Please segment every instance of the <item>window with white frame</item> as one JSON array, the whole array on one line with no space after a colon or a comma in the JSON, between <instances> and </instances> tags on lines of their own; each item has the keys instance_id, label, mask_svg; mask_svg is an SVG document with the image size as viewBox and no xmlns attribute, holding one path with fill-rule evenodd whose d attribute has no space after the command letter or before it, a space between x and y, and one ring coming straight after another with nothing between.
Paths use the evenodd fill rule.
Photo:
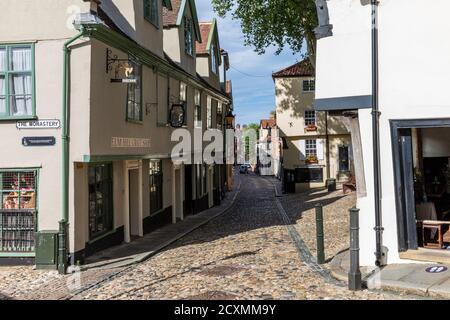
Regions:
<instances>
[{"instance_id":1,"label":"window with white frame","mask_svg":"<svg viewBox=\"0 0 450 320\"><path fill-rule=\"evenodd\" d=\"M202 126L202 116L201 111L202 113L201 106L201 95L200 91L196 89L195 92L194 103L195 101L194 112L194 124L195 128L201 128Z\"/></svg>"},{"instance_id":2,"label":"window with white frame","mask_svg":"<svg viewBox=\"0 0 450 320\"><path fill-rule=\"evenodd\" d=\"M207 129L213 128L212 127L212 98L208 96L207 101Z\"/></svg>"},{"instance_id":3,"label":"window with white frame","mask_svg":"<svg viewBox=\"0 0 450 320\"><path fill-rule=\"evenodd\" d=\"M34 66L33 56L34 48L32 44L22 44L18 45L0 45L0 119L5 118L11 118L30 117L35 115L34 98Z\"/></svg>"},{"instance_id":4,"label":"window with white frame","mask_svg":"<svg viewBox=\"0 0 450 320\"><path fill-rule=\"evenodd\" d=\"M127 120L132 121L137 121L139 122L143 120L142 103L142 76L141 72L142 68L142 65L130 58L128 63L131 67L133 71L133 76L137 81L134 83L128 83L127 100Z\"/></svg>"},{"instance_id":5,"label":"window with white frame","mask_svg":"<svg viewBox=\"0 0 450 320\"><path fill-rule=\"evenodd\" d=\"M314 92L315 90L315 81L314 79L310 79L308 80L303 80L303 92Z\"/></svg>"},{"instance_id":6,"label":"window with white frame","mask_svg":"<svg viewBox=\"0 0 450 320\"><path fill-rule=\"evenodd\" d=\"M218 102L217 107L217 118L216 116L217 129L222 130L223 114L223 106L221 102Z\"/></svg>"},{"instance_id":7,"label":"window with white frame","mask_svg":"<svg viewBox=\"0 0 450 320\"><path fill-rule=\"evenodd\" d=\"M305 143L305 154L307 158L311 156L317 156L317 140L306 140Z\"/></svg>"},{"instance_id":8,"label":"window with white frame","mask_svg":"<svg viewBox=\"0 0 450 320\"><path fill-rule=\"evenodd\" d=\"M306 110L305 113L304 117L305 121L305 125L308 126L312 125L316 125L316 112L313 110Z\"/></svg>"},{"instance_id":9,"label":"window with white frame","mask_svg":"<svg viewBox=\"0 0 450 320\"><path fill-rule=\"evenodd\" d=\"M180 98L179 96L180 103L186 102L187 100L187 85L185 83L181 82L180 83Z\"/></svg>"},{"instance_id":10,"label":"window with white frame","mask_svg":"<svg viewBox=\"0 0 450 320\"><path fill-rule=\"evenodd\" d=\"M180 95L179 100L180 98L180 103L184 105L185 109L187 109L187 93L188 87L187 89L187 84L180 82ZM186 125L187 123L187 116L184 117L184 123L182 124ZM187 115L187 110L185 110L185 115Z\"/></svg>"},{"instance_id":11,"label":"window with white frame","mask_svg":"<svg viewBox=\"0 0 450 320\"><path fill-rule=\"evenodd\" d=\"M185 45L185 52L193 57L194 53L194 49L193 30L193 24L191 19L187 17L184 17L184 25Z\"/></svg>"}]
</instances>

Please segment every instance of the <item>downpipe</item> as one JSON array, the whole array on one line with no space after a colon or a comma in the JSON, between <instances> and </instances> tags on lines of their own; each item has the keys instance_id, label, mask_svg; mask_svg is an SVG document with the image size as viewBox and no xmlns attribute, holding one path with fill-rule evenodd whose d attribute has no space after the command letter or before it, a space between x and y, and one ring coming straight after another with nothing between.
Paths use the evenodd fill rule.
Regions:
<instances>
[{"instance_id":1,"label":"downpipe","mask_svg":"<svg viewBox=\"0 0 450 320\"><path fill-rule=\"evenodd\" d=\"M66 274L68 265L67 253L68 233L69 207L68 201L69 193L69 146L68 123L68 100L69 70L70 50L69 46L85 34L85 30L83 26L81 26L78 34L63 44L63 78L62 97L61 120L62 161L61 175L62 190L61 199L61 219L59 223L58 246L58 272L61 274Z\"/></svg>"},{"instance_id":2,"label":"downpipe","mask_svg":"<svg viewBox=\"0 0 450 320\"><path fill-rule=\"evenodd\" d=\"M379 76L378 63L379 59L378 50L378 0L371 0L372 14L372 86L372 123L373 145L374 186L375 218L376 247L376 251L375 253L376 259L375 263L377 267L381 267L387 264L386 248L383 247L383 233L384 229L382 225L382 209L381 198L382 194L381 181L380 154L380 128L379 119L381 114L379 110Z\"/></svg>"}]
</instances>

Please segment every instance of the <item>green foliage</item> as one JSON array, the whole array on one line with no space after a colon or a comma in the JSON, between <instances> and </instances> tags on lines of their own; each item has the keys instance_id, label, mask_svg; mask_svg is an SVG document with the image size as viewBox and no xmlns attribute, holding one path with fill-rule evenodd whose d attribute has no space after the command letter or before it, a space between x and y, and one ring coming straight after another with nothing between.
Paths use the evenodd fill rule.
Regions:
<instances>
[{"instance_id":1,"label":"green foliage","mask_svg":"<svg viewBox=\"0 0 450 320\"><path fill-rule=\"evenodd\" d=\"M232 18L240 21L245 38L245 44L254 47L257 53L263 54L268 47L272 46L276 46L278 55L287 45L296 53L302 52L305 41L307 43L308 55L314 66L316 47L314 29L318 24L316 6L314 0L212 0L212 4L214 9L219 16L223 17L231 12Z\"/></svg>"}]
</instances>

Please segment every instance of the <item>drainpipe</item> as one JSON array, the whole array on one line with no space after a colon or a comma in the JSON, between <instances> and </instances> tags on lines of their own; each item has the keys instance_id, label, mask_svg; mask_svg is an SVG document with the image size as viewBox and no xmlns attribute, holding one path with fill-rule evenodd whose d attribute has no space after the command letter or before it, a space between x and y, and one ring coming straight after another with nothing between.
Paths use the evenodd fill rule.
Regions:
<instances>
[{"instance_id":1,"label":"drainpipe","mask_svg":"<svg viewBox=\"0 0 450 320\"><path fill-rule=\"evenodd\" d=\"M59 223L58 248L58 270L60 274L66 274L67 266L67 239L68 237L67 228L69 217L69 207L68 203L69 191L69 138L67 125L68 105L68 90L69 78L68 80L69 70L70 50L69 46L84 35L84 27L81 26L78 34L64 43L63 50L63 75L62 98L61 121L62 154L62 162L61 181L62 185L61 204L61 220Z\"/></svg>"},{"instance_id":2,"label":"drainpipe","mask_svg":"<svg viewBox=\"0 0 450 320\"><path fill-rule=\"evenodd\" d=\"M378 268L386 264L386 253L383 247L383 239L382 237L384 229L382 225L382 220L381 197L382 192L381 187L380 152L379 121L380 113L379 109L378 88L379 77L378 62L378 0L371 0L372 12L372 116L373 150L374 180L375 221L376 225L374 229L376 233L376 261L375 263Z\"/></svg>"}]
</instances>

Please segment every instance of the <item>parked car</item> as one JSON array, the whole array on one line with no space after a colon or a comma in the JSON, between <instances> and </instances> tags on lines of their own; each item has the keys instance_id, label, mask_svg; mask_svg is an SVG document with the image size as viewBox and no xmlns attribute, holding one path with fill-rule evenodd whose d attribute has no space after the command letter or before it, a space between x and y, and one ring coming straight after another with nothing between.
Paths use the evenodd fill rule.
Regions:
<instances>
[{"instance_id":1,"label":"parked car","mask_svg":"<svg viewBox=\"0 0 450 320\"><path fill-rule=\"evenodd\" d=\"M249 166L247 165L241 165L240 168L239 172L241 173L239 174L248 174L249 172Z\"/></svg>"}]
</instances>

